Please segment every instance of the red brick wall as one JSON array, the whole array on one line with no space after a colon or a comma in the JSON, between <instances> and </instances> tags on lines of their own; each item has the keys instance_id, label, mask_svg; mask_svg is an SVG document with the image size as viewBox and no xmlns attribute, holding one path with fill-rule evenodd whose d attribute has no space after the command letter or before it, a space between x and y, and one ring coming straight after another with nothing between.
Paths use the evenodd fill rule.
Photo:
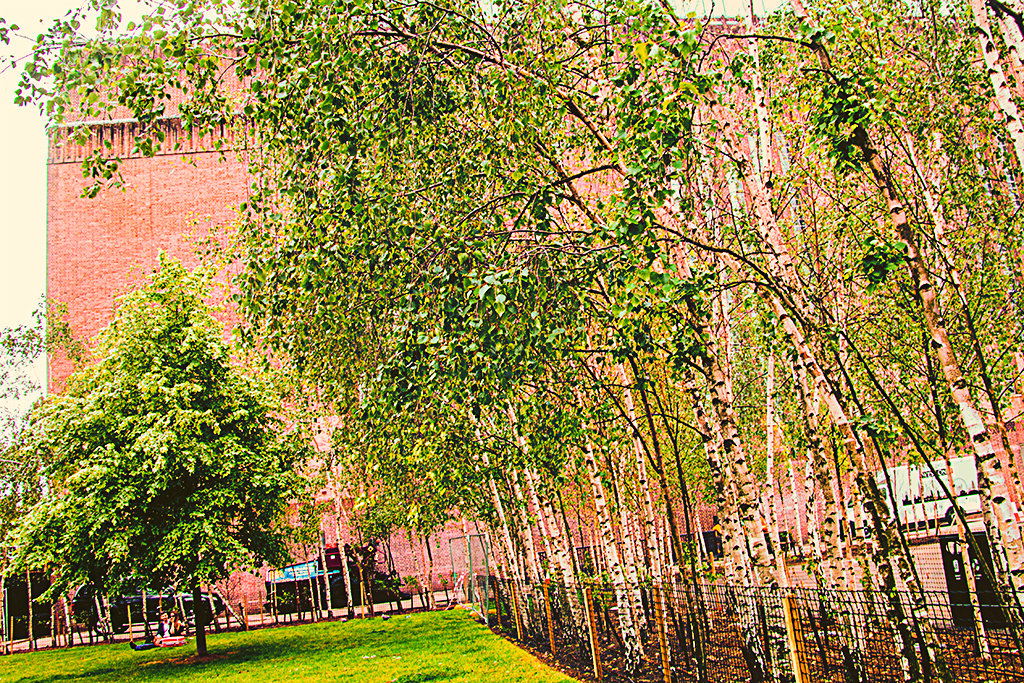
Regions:
<instances>
[{"instance_id":1,"label":"red brick wall","mask_svg":"<svg viewBox=\"0 0 1024 683\"><path fill-rule=\"evenodd\" d=\"M55 134L48 164L47 296L67 304L70 322L78 340L89 341L110 322L115 298L153 269L161 249L192 267L198 263L194 242L209 235L212 229L229 227L236 218L235 208L244 200L249 182L244 165L232 151L224 155L206 151L189 139L182 138L182 150L148 159L129 156L121 166L125 189L106 189L93 199L80 197L85 182L81 169L82 149L61 144ZM51 357L48 369L49 389L59 391L72 366L61 357ZM122 140L131 134L130 123L103 127L106 139ZM167 123L169 137L178 130L172 121Z\"/></svg>"}]
</instances>

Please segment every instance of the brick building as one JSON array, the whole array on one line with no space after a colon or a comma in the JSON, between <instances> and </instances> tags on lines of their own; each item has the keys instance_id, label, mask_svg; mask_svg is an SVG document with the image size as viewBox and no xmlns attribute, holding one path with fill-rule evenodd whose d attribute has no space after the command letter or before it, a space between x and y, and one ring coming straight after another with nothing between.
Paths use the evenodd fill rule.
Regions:
<instances>
[{"instance_id":1,"label":"brick building","mask_svg":"<svg viewBox=\"0 0 1024 683\"><path fill-rule=\"evenodd\" d=\"M245 165L232 150L223 155L182 134L178 119L165 119L159 124L169 141L182 141L179 151L162 151L153 159L130 153L131 142L138 124L127 120L95 124L92 143L83 148L70 142L62 129L52 133L47 164L47 296L67 305L70 324L80 340L89 341L110 322L115 299L156 265L161 250L191 267L197 265L196 241L230 227L236 216L235 209L245 198L248 181ZM82 161L93 147L106 141L113 142L113 152L122 155L123 189L106 189L94 198L83 197ZM47 379L51 390L59 390L72 367L63 358L50 357Z\"/></svg>"}]
</instances>

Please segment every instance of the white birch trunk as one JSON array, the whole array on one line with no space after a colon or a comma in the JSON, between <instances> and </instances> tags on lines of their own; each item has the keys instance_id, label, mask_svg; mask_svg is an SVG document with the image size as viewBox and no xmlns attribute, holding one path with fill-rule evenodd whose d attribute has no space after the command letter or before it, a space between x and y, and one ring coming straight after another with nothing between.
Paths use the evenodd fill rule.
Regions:
<instances>
[{"instance_id":1,"label":"white birch trunk","mask_svg":"<svg viewBox=\"0 0 1024 683\"><path fill-rule=\"evenodd\" d=\"M808 539L815 557L820 563L822 555L820 539L817 531L818 527L817 502L814 472L814 455L809 448L805 467L805 478L806 512Z\"/></svg>"},{"instance_id":2,"label":"white birch trunk","mask_svg":"<svg viewBox=\"0 0 1024 683\"><path fill-rule=\"evenodd\" d=\"M1022 62L1022 54L1024 54L1024 39L1015 20L1005 13L1001 13L998 19L999 28L1009 54L1009 58L1016 81L1019 85L1024 74L1024 62Z\"/></svg>"},{"instance_id":3,"label":"white birch trunk","mask_svg":"<svg viewBox=\"0 0 1024 683\"><path fill-rule=\"evenodd\" d=\"M803 553L803 527L801 519L801 507L799 504L798 487L792 457L788 461L788 466L790 486L793 498L793 511L795 531L795 537L792 544L794 548L799 548L801 556Z\"/></svg>"},{"instance_id":4,"label":"white birch trunk","mask_svg":"<svg viewBox=\"0 0 1024 683\"><path fill-rule=\"evenodd\" d=\"M933 221L935 241L947 279L952 285L961 306L965 308L969 306L959 271L953 261L947 237L947 225L942 207L936 199L939 191L937 174L931 166L926 169L919 162L912 139L909 135L905 137L912 164L921 177L925 204ZM1011 539L997 554L1006 554L1004 561L1012 574L1018 577L1011 582L1018 591L1024 581L1024 545L1021 541L1021 530L1012 514L1007 499L1005 522L996 524L999 533ZM999 406L990 400L989 407L994 417L1001 441L1008 457L1008 467L1012 488L1019 494L1021 487L1014 450L1004 425ZM991 458L993 464L991 469L998 474L1001 464L994 451ZM939 151L941 146L937 137L933 142L933 151ZM1009 499L1008 489L1004 495ZM1008 535L1003 527L1008 527Z\"/></svg>"},{"instance_id":5,"label":"white birch trunk","mask_svg":"<svg viewBox=\"0 0 1024 683\"><path fill-rule=\"evenodd\" d=\"M1024 129L1017 106L1014 101L1003 70L999 62L999 53L993 35L989 19L985 0L971 0L970 4L975 25L978 31L979 42L985 63L987 74L996 96L997 103L1004 116L1005 128L1014 146L1019 168L1024 169Z\"/></svg>"},{"instance_id":6,"label":"white birch trunk","mask_svg":"<svg viewBox=\"0 0 1024 683\"><path fill-rule=\"evenodd\" d=\"M638 631L632 616L632 610L628 596L630 590L619 557L610 515L592 444L588 437L585 454L585 465L591 485L604 551L608 564L608 570L615 588L619 625L625 649L626 667L629 673L636 671L642 656Z\"/></svg>"},{"instance_id":7,"label":"white birch trunk","mask_svg":"<svg viewBox=\"0 0 1024 683\"><path fill-rule=\"evenodd\" d=\"M772 545L771 554L775 562L775 568L780 587L789 588L788 574L784 554L782 550L779 529L778 514L775 497L775 454L776 450L775 435L774 400L775 372L774 353L769 353L767 366L766 393L766 486L765 512L769 536Z\"/></svg>"},{"instance_id":8,"label":"white birch trunk","mask_svg":"<svg viewBox=\"0 0 1024 683\"><path fill-rule=\"evenodd\" d=\"M33 629L34 619L34 613L32 595L32 584L30 571L26 569L27 601L28 635L33 650L37 649L37 644Z\"/></svg>"},{"instance_id":9,"label":"white birch trunk","mask_svg":"<svg viewBox=\"0 0 1024 683\"><path fill-rule=\"evenodd\" d=\"M770 129L765 92L762 81L761 67L758 44L758 39L752 37L748 42L748 50L753 62L752 83L752 90L758 129L756 157L756 172L762 184L766 179L771 163ZM755 23L754 4L752 0L747 5L747 21L751 35L756 32Z\"/></svg>"},{"instance_id":10,"label":"white birch trunk","mask_svg":"<svg viewBox=\"0 0 1024 683\"><path fill-rule=\"evenodd\" d=\"M527 581L532 584L539 583L541 575L541 569L534 541L532 527L530 523L526 502L526 498L521 489L518 474L515 469L510 469L509 473L515 499L520 503L518 507L520 534L526 553Z\"/></svg>"},{"instance_id":11,"label":"white birch trunk","mask_svg":"<svg viewBox=\"0 0 1024 683\"><path fill-rule=\"evenodd\" d=\"M570 609L573 628L578 634L583 632L586 617L580 602L576 579L566 541L566 537L550 503L550 499L548 495L541 496L539 476L527 466L524 470L524 476L533 504L544 523L541 527L549 559L549 567L553 563L556 573L556 577L564 586ZM508 415L513 432L519 446L524 455L528 455L529 444L519 431L517 417L512 405L507 405ZM543 533L546 525L547 533Z\"/></svg>"},{"instance_id":12,"label":"white birch trunk","mask_svg":"<svg viewBox=\"0 0 1024 683\"><path fill-rule=\"evenodd\" d=\"M619 516L619 526L622 539L622 562L626 578L626 582L629 588L629 602L633 620L639 627L644 623L644 616L642 608L642 598L639 586L639 579L636 558L631 530L630 516L621 491L617 501Z\"/></svg>"},{"instance_id":13,"label":"white birch trunk","mask_svg":"<svg viewBox=\"0 0 1024 683\"><path fill-rule=\"evenodd\" d=\"M655 512L647 472L644 446L639 435L639 426L637 422L630 384L623 366L620 362L616 367L619 377L623 383L623 398L631 433L633 434L633 440L638 489L641 493L643 512L644 536L647 540L651 555L651 573L659 581L663 580L663 572L664 564L660 547L657 541Z\"/></svg>"},{"instance_id":14,"label":"white birch trunk","mask_svg":"<svg viewBox=\"0 0 1024 683\"><path fill-rule=\"evenodd\" d=\"M814 504L814 508L809 508L809 515L813 514L813 519L808 520L808 530L813 529L813 542L823 570L822 578L826 579L828 589L838 587L840 554L840 539L837 506L823 441L819 429L818 405L811 398L807 380L806 368L799 357L793 359L794 384L804 420L804 429L809 451L808 471L813 470L816 489L823 502L824 516L821 525L817 523L816 501L808 497L808 505Z\"/></svg>"},{"instance_id":15,"label":"white birch trunk","mask_svg":"<svg viewBox=\"0 0 1024 683\"><path fill-rule=\"evenodd\" d=\"M726 468L721 459L721 438L717 427L712 427L707 417L696 382L688 370L686 370L685 387L691 397L696 425L702 439L716 494L716 507L720 516L723 550L727 559L726 566L726 575L732 583L743 585L753 585L746 545L737 523L738 515L726 472Z\"/></svg>"}]
</instances>

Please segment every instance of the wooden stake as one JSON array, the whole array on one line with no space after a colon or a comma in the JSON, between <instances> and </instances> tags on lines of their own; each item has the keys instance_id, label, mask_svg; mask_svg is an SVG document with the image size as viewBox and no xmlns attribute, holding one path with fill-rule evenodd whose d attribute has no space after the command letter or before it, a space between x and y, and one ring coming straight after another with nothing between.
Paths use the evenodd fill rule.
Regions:
<instances>
[{"instance_id":1,"label":"wooden stake","mask_svg":"<svg viewBox=\"0 0 1024 683\"><path fill-rule=\"evenodd\" d=\"M652 587L652 596L655 602L655 612L659 643L659 647L661 655L663 676L665 683L672 683L670 656L664 623L664 607L662 591L659 587Z\"/></svg>"},{"instance_id":2,"label":"wooden stake","mask_svg":"<svg viewBox=\"0 0 1024 683\"><path fill-rule=\"evenodd\" d=\"M29 570L26 570L26 576L28 600L27 605L28 627L28 636L33 650L37 650L37 644L34 632L34 612L32 602L32 587L31 574Z\"/></svg>"},{"instance_id":3,"label":"wooden stake","mask_svg":"<svg viewBox=\"0 0 1024 683\"><path fill-rule=\"evenodd\" d=\"M2 591L3 601L3 609L1 614L0 612L0 630L4 630L2 628L6 620L6 616L9 612L7 588L5 582L7 577L0 575L0 591ZM8 632L2 639L4 654L11 654L12 650L8 648L8 636L11 634Z\"/></svg>"},{"instance_id":4,"label":"wooden stake","mask_svg":"<svg viewBox=\"0 0 1024 683\"><path fill-rule=\"evenodd\" d=\"M549 587L550 581L548 578L543 585L543 591L545 599L545 603L550 645L552 656L556 656L556 649L551 606L549 592Z\"/></svg>"},{"instance_id":5,"label":"wooden stake","mask_svg":"<svg viewBox=\"0 0 1024 683\"><path fill-rule=\"evenodd\" d=\"M126 607L127 611L128 627L129 642L134 643L133 636L132 621L130 605L127 605Z\"/></svg>"},{"instance_id":6,"label":"wooden stake","mask_svg":"<svg viewBox=\"0 0 1024 683\"><path fill-rule=\"evenodd\" d=\"M514 613L515 622L517 631L517 640L521 643L523 639L522 632L521 616L519 606L518 596L515 582L514 579L511 583Z\"/></svg>"},{"instance_id":7,"label":"wooden stake","mask_svg":"<svg viewBox=\"0 0 1024 683\"><path fill-rule=\"evenodd\" d=\"M593 665L595 678L598 683L603 683L603 675L600 656L597 627L593 604L592 587L587 586L585 590L586 612L587 613Z\"/></svg>"},{"instance_id":8,"label":"wooden stake","mask_svg":"<svg viewBox=\"0 0 1024 683\"><path fill-rule=\"evenodd\" d=\"M795 679L795 683L809 683L809 675L802 663L801 654L804 650L803 633L792 601L789 595L783 595L782 600L785 618L785 623L791 656L791 665Z\"/></svg>"}]
</instances>

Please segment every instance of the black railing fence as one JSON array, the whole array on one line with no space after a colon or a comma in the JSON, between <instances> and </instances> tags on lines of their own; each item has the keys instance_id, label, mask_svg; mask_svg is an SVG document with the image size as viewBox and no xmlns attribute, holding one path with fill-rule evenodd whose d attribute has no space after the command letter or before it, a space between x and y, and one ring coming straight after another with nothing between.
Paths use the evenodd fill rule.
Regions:
<instances>
[{"instance_id":1,"label":"black railing fence","mask_svg":"<svg viewBox=\"0 0 1024 683\"><path fill-rule=\"evenodd\" d=\"M661 683L742 681L784 683L901 683L905 681L1024 683L1021 608L979 604L979 620L967 597L929 591L915 602L908 593L798 589L745 588L719 584L682 584L640 587L618 591L608 586L521 585L503 578L494 581L492 622L505 636L548 655L579 674L599 681Z\"/></svg>"}]
</instances>

